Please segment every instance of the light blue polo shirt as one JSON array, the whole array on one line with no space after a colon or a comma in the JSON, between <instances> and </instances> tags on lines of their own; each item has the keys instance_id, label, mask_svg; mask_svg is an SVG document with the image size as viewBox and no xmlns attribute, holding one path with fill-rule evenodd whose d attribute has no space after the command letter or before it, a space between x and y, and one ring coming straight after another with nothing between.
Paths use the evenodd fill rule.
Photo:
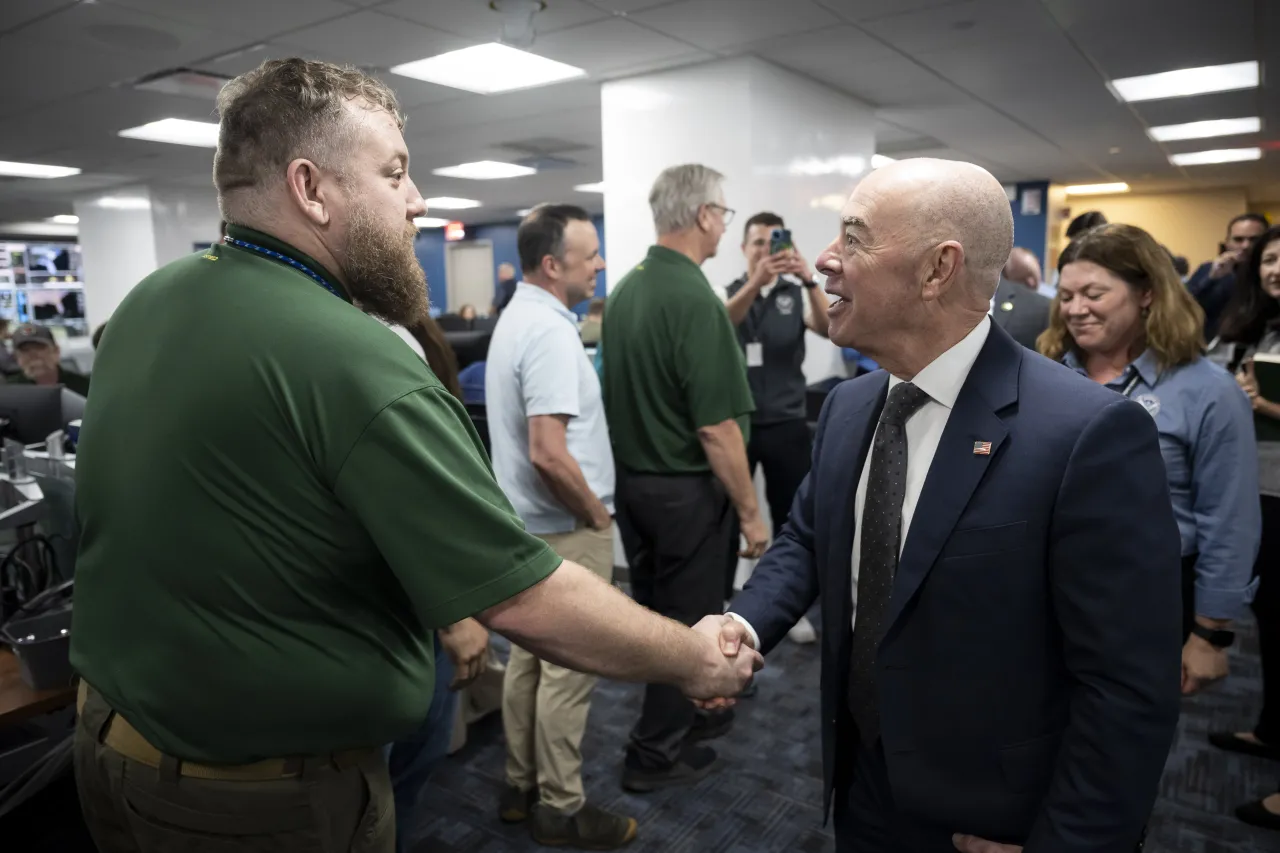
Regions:
<instances>
[{"instance_id":1,"label":"light blue polo shirt","mask_svg":"<svg viewBox=\"0 0 1280 853\"><path fill-rule=\"evenodd\" d=\"M1147 350L1107 386L1142 404L1155 420L1174 510L1181 537L1183 556L1196 553L1196 614L1210 618L1239 619L1257 584L1250 582L1261 536L1261 517L1258 496L1258 461L1250 402L1231 375L1203 357L1161 372L1153 351ZM1087 377L1086 369L1073 351L1064 357L1064 364Z\"/></svg>"},{"instance_id":2,"label":"light blue polo shirt","mask_svg":"<svg viewBox=\"0 0 1280 853\"><path fill-rule=\"evenodd\" d=\"M555 297L541 288L521 281L494 329L486 364L485 395L493 465L497 481L532 534L541 535L571 532L579 522L553 495L531 463L529 456L528 418L541 415L568 415L566 438L569 454L577 461L591 489L612 514L615 482L614 463L602 399L600 382L579 335L576 316Z\"/></svg>"}]
</instances>

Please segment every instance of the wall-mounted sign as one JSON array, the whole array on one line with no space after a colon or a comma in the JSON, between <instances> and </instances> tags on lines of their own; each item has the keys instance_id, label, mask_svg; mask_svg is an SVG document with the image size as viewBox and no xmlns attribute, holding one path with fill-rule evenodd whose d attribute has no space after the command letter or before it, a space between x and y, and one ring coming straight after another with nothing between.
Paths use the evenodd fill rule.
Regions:
<instances>
[{"instance_id":1,"label":"wall-mounted sign","mask_svg":"<svg viewBox=\"0 0 1280 853\"><path fill-rule=\"evenodd\" d=\"M466 234L464 223L457 221L450 221L445 227L445 240L451 242L465 240Z\"/></svg>"}]
</instances>

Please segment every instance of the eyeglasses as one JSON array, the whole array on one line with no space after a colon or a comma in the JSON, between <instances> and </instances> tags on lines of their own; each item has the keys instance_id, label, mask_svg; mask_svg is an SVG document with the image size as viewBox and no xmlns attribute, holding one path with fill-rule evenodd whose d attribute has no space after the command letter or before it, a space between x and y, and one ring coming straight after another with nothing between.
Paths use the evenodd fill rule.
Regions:
<instances>
[{"instance_id":1,"label":"eyeglasses","mask_svg":"<svg viewBox=\"0 0 1280 853\"><path fill-rule=\"evenodd\" d=\"M731 224L736 212L735 210L719 204L717 203L706 203L706 207L716 209L722 212L724 223L726 227Z\"/></svg>"}]
</instances>

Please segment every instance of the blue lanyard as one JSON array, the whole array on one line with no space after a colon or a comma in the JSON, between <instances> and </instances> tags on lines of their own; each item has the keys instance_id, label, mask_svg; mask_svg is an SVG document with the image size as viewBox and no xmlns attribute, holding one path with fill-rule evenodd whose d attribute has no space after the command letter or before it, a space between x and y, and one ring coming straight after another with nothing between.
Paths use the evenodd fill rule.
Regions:
<instances>
[{"instance_id":1,"label":"blue lanyard","mask_svg":"<svg viewBox=\"0 0 1280 853\"><path fill-rule=\"evenodd\" d=\"M1130 398L1141 378L1141 374L1134 368L1134 375L1126 385L1120 392L1125 398Z\"/></svg>"},{"instance_id":2,"label":"blue lanyard","mask_svg":"<svg viewBox=\"0 0 1280 853\"><path fill-rule=\"evenodd\" d=\"M224 241L229 244L285 263L306 275L333 295L342 298L341 294L325 279L310 268L294 259L275 251L250 242L244 241L228 236L224 236Z\"/></svg>"}]
</instances>

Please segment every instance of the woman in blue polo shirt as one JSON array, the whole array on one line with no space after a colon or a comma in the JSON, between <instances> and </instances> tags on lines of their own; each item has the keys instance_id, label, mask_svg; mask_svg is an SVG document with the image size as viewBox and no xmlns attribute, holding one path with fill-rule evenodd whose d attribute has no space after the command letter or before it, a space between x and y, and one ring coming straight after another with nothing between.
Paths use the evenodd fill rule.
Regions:
<instances>
[{"instance_id":1,"label":"woman in blue polo shirt","mask_svg":"<svg viewBox=\"0 0 1280 853\"><path fill-rule=\"evenodd\" d=\"M1143 405L1156 421L1173 504L1182 539L1184 606L1183 693L1190 693L1228 674L1227 648L1234 638L1229 628L1253 596L1252 570L1260 535L1257 460L1250 403L1230 374L1202 356L1203 312L1181 284L1169 256L1148 233L1131 225L1107 224L1079 235L1059 257L1059 289L1051 313L1050 326L1037 342L1041 353Z\"/></svg>"}]
</instances>

